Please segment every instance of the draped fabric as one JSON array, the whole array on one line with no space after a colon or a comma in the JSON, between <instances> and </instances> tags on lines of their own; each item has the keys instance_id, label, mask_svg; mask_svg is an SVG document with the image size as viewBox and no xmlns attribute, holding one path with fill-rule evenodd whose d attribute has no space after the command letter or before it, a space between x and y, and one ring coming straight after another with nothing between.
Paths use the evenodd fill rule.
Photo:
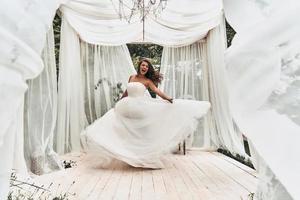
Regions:
<instances>
[{"instance_id":1,"label":"draped fabric","mask_svg":"<svg viewBox=\"0 0 300 200\"><path fill-rule=\"evenodd\" d=\"M161 67L160 72L164 75L164 79L160 87L163 91L174 98L185 99L199 100L203 100L203 93L202 95L204 78L203 75L203 68L206 64L205 51L205 41L203 40L187 46L181 47L164 47L161 60ZM203 121L208 119L202 119L196 131L190 138L188 141L188 145L199 147L211 148L214 144L211 144L211 138L205 130L208 130L207 125L203 126ZM206 118L211 114L209 113L203 118ZM215 144L214 148L217 146ZM209 143L210 145L206 145Z\"/></svg>"},{"instance_id":2,"label":"draped fabric","mask_svg":"<svg viewBox=\"0 0 300 200\"><path fill-rule=\"evenodd\" d=\"M207 115L204 119L202 126L198 127L194 140L194 146L203 147L206 149L225 148L233 153L237 153L241 155L245 155L243 146L241 133L235 130L229 106L228 100L227 83L225 77L225 73L224 58L223 54L225 50L225 36L224 32L225 28L223 23L209 32L207 36L206 41L198 42L188 46L176 48L164 47L162 59L161 70L165 77L161 87L168 94L176 98L203 100L208 100L212 105L212 112Z\"/></svg>"},{"instance_id":3,"label":"draped fabric","mask_svg":"<svg viewBox=\"0 0 300 200\"><path fill-rule=\"evenodd\" d=\"M207 36L206 51L207 66L204 76L208 77L207 83L208 87L208 96L206 96L212 104L212 120L215 121L217 134L217 137L220 141L220 146L227 149L233 153L237 153L241 155L246 156L245 152L243 147L242 136L240 132L234 128L234 123L231 112L229 102L229 98L225 67L224 56L224 52L226 48L225 39L225 27L224 22L217 27L211 30Z\"/></svg>"},{"instance_id":4,"label":"draped fabric","mask_svg":"<svg viewBox=\"0 0 300 200\"><path fill-rule=\"evenodd\" d=\"M0 20L1 25L0 30L0 92L0 157L2 161L0 167L0 199L6 199L8 193L9 179L12 168L26 172L26 167L23 154L23 125L24 95L27 88L26 79L30 79L35 77L43 70L43 63L40 56L45 42L47 32L52 22L56 10L58 6L58 1L38 1L32 2L20 0L2 0L0 10L1 15Z\"/></svg>"},{"instance_id":5,"label":"draped fabric","mask_svg":"<svg viewBox=\"0 0 300 200\"><path fill-rule=\"evenodd\" d=\"M248 141L251 154L251 159L253 164L254 164L256 171L258 171L259 176L259 180L258 184L257 189L255 192L255 198L263 200L266 199L276 200L277 199L291 200L293 199L289 193L287 191L286 187L279 181L270 168L265 162L263 158L262 158L254 147L250 140Z\"/></svg>"},{"instance_id":6,"label":"draped fabric","mask_svg":"<svg viewBox=\"0 0 300 200\"><path fill-rule=\"evenodd\" d=\"M198 89L202 87L202 80L203 76L202 72L203 64L203 59L202 55L204 54L204 40L187 46L174 48L175 47L164 47L161 60L161 67L160 71L164 76L164 80L162 81L161 88L167 93L175 98L192 99L197 100L201 100L202 98L201 90Z\"/></svg>"},{"instance_id":7,"label":"draped fabric","mask_svg":"<svg viewBox=\"0 0 300 200\"><path fill-rule=\"evenodd\" d=\"M83 88L84 84L82 76L83 72L81 67L80 42L76 33L64 18L62 18L60 51L58 89L58 110L55 139L55 150L61 154L72 151L80 151L81 147L80 138L80 134L87 123L84 108Z\"/></svg>"},{"instance_id":8,"label":"draped fabric","mask_svg":"<svg viewBox=\"0 0 300 200\"><path fill-rule=\"evenodd\" d=\"M54 52L54 42L53 29L50 28L42 54L42 56L44 63L44 69L40 75L36 78L28 81L28 89L25 98L24 128L25 140L25 158L29 169L36 174L42 174L50 171L54 169L60 169L60 162L56 154L53 150L53 137L57 114L57 87L56 68Z\"/></svg>"},{"instance_id":9,"label":"draped fabric","mask_svg":"<svg viewBox=\"0 0 300 200\"><path fill-rule=\"evenodd\" d=\"M298 142L300 140L299 105L299 54L300 50L299 45L299 41L300 27L296 25L300 16L299 12L300 6L299 2L291 0L283 3L277 0L271 1L251 1L251 10L248 10L249 6L249 1L225 0L225 13L228 20L236 30L237 34L233 40L232 46L226 51L226 63L228 71L228 75L230 92L230 102L234 119L241 130L249 139L258 158L257 163L263 163L258 169L261 178L258 190L258 199L265 199L262 197L270 197L266 199L300 199L300 193L296 183L299 181L300 177L299 169L300 165ZM280 195L274 196L277 190L277 183L282 184L285 188ZM231 12L234 10L240 10L242 14L238 12ZM273 180L276 184L272 184L272 182L263 180Z\"/></svg>"},{"instance_id":10,"label":"draped fabric","mask_svg":"<svg viewBox=\"0 0 300 200\"><path fill-rule=\"evenodd\" d=\"M85 126L100 117L111 108L125 90L125 86L128 81L129 76L136 73L133 66L128 49L126 45L120 46L104 46L89 44L80 40L75 31L63 17L62 24L62 30L60 56L60 70L58 88L58 118L55 139L57 152L61 154L72 151L79 151L84 144L81 145L80 134Z\"/></svg>"},{"instance_id":11,"label":"draped fabric","mask_svg":"<svg viewBox=\"0 0 300 200\"><path fill-rule=\"evenodd\" d=\"M84 83L85 84L84 91L85 113L89 124L102 116L110 109L111 109L125 91L129 76L136 73L133 65L131 59L128 49L126 45L118 46L107 46L93 45L82 41L81 44L81 59L83 71Z\"/></svg>"},{"instance_id":12,"label":"draped fabric","mask_svg":"<svg viewBox=\"0 0 300 200\"><path fill-rule=\"evenodd\" d=\"M24 175L28 175L26 171L26 166L23 154L24 154L23 147L24 147L23 134L23 103L25 102L21 102L17 109L12 117L12 120L7 129L6 133L2 139L2 145L0 146L2 163L1 162L0 181L0 196L5 199L7 197L9 189L9 179L13 169L20 174ZM5 73L8 74L10 73Z\"/></svg>"},{"instance_id":13,"label":"draped fabric","mask_svg":"<svg viewBox=\"0 0 300 200\"><path fill-rule=\"evenodd\" d=\"M168 1L167 6L158 16L151 12L146 15L144 26L140 17L140 13L136 11L133 15L129 24L126 20L120 20L118 14L119 0L106 0L102 1L94 0L70 0L60 8L66 19L71 26L79 35L81 39L90 43L102 45L121 45L127 43L140 41L172 46L180 46L190 44L204 37L208 31L220 23L220 17L222 13L222 0L217 0L213 1L209 0L203 0L199 1L191 0L172 0ZM130 7L133 1L128 0L123 2ZM126 6L124 11L128 18L130 13ZM145 1L146 6L148 1Z\"/></svg>"}]
</instances>

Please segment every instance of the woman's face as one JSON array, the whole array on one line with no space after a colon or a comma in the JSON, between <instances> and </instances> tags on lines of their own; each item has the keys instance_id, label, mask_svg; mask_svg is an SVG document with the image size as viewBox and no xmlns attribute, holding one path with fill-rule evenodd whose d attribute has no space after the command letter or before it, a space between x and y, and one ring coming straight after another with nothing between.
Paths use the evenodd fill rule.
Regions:
<instances>
[{"instance_id":1,"label":"woman's face","mask_svg":"<svg viewBox=\"0 0 300 200\"><path fill-rule=\"evenodd\" d=\"M148 63L143 61L140 65L139 72L141 75L145 75L148 71L149 68Z\"/></svg>"}]
</instances>

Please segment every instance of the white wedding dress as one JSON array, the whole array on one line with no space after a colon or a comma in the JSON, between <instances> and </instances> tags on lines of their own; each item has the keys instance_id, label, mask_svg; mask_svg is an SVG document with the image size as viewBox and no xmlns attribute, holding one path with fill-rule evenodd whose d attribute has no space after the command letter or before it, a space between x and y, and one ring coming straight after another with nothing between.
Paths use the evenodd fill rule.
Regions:
<instances>
[{"instance_id":1,"label":"white wedding dress","mask_svg":"<svg viewBox=\"0 0 300 200\"><path fill-rule=\"evenodd\" d=\"M128 97L123 98L116 104L114 109L109 110L107 113L85 129L83 133L87 143L88 149L110 158L121 160L135 167L152 168L163 168L164 166L160 158L166 153L170 152L180 142L195 130L199 121L198 119L205 115L210 107L210 103L205 101L200 101L175 99L173 104L161 99L154 99L149 96L145 95L146 91L146 87L142 83L136 82L130 82L127 87Z\"/></svg>"}]
</instances>

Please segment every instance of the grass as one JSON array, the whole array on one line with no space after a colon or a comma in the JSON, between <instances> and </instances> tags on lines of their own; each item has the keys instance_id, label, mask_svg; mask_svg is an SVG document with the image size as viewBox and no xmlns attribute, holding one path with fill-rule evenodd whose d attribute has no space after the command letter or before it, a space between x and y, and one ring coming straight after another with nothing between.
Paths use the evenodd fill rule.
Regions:
<instances>
[{"instance_id":1,"label":"grass","mask_svg":"<svg viewBox=\"0 0 300 200\"><path fill-rule=\"evenodd\" d=\"M14 171L11 175L10 180L10 191L7 200L68 200L70 196L74 196L75 194L76 193L71 193L69 192L72 187L75 183L75 181L72 182L72 183L66 191L62 193L57 194L58 189L59 191L60 185L57 186L57 188L52 188L55 187L53 183L51 183L47 186L42 185L38 185L28 179L24 180L19 179L16 173ZM53 194L53 191L56 191L55 194Z\"/></svg>"}]
</instances>

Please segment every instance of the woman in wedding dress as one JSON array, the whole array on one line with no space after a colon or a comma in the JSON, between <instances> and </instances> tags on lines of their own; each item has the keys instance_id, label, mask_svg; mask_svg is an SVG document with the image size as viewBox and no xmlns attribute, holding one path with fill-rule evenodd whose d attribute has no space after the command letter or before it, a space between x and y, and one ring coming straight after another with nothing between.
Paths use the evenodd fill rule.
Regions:
<instances>
[{"instance_id":1,"label":"woman in wedding dress","mask_svg":"<svg viewBox=\"0 0 300 200\"><path fill-rule=\"evenodd\" d=\"M205 101L200 101L177 99L173 99L159 90L156 86L162 79L161 75L155 71L149 60L145 59L139 62L137 75L133 75L129 78L129 82L121 100L116 104L114 109L109 110L107 113L85 129L84 134L89 150L98 152L100 154L110 158L114 158L125 162L134 167L153 168L163 168L164 166L161 160L162 156L169 152L196 129L199 119L206 114L210 107L210 103ZM147 88L149 88L163 99L157 99L151 98L149 94L147 96Z\"/></svg>"}]
</instances>

